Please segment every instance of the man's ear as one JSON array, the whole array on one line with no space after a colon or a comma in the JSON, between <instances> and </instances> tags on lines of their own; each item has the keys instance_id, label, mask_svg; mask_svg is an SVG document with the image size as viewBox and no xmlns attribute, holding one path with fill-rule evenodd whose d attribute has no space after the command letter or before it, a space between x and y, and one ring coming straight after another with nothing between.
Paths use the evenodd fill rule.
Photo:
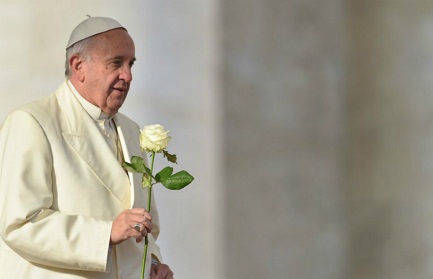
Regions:
<instances>
[{"instance_id":1,"label":"man's ear","mask_svg":"<svg viewBox=\"0 0 433 279\"><path fill-rule=\"evenodd\" d=\"M83 61L82 57L78 54L75 54L70 57L69 62L70 67L71 71L71 76L73 76L78 80L82 82L83 81L84 81Z\"/></svg>"}]
</instances>

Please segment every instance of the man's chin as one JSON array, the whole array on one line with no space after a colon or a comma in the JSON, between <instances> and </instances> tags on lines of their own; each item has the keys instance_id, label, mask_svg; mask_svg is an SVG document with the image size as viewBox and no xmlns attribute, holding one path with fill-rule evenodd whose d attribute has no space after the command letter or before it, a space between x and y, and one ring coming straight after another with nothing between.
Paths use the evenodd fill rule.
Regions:
<instances>
[{"instance_id":1,"label":"man's chin","mask_svg":"<svg viewBox=\"0 0 433 279\"><path fill-rule=\"evenodd\" d=\"M119 105L115 105L107 106L104 110L103 108L103 112L107 114L112 116L113 115L117 113L121 107L123 103Z\"/></svg>"}]
</instances>

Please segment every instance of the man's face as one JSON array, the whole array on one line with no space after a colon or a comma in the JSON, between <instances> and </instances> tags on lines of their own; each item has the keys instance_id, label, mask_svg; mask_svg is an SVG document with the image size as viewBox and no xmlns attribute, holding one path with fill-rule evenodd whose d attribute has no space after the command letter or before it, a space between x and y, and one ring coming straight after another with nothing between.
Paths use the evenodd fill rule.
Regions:
<instances>
[{"instance_id":1,"label":"man's face","mask_svg":"<svg viewBox=\"0 0 433 279\"><path fill-rule=\"evenodd\" d=\"M134 42L126 31L122 29L115 29L98 35L97 36L95 43L91 45L89 59L82 64L83 73L82 88L81 93L86 100L95 105L101 108L102 111L110 115L117 113L126 98L132 79L131 68L135 60L135 49Z\"/></svg>"}]
</instances>

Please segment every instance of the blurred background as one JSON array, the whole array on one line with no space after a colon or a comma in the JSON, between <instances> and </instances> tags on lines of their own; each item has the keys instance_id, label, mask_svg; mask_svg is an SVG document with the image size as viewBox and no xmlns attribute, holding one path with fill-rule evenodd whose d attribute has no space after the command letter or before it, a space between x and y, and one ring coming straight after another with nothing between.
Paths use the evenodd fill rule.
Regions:
<instances>
[{"instance_id":1,"label":"blurred background","mask_svg":"<svg viewBox=\"0 0 433 279\"><path fill-rule=\"evenodd\" d=\"M173 139L168 149L179 156L177 168L189 170L197 179L183 191L173 192L160 188L156 189L162 229L159 241L165 261L173 268L176 278L205 278L384 279L433 278L433 2L417 0L169 0L162 1L146 0L62 0L0 0L0 49L1 57L0 122L15 108L53 92L63 80L65 45L73 28L89 15L114 17L125 26L135 41L137 61L134 67L133 85L122 111L141 125L159 123L170 129Z\"/></svg>"}]
</instances>

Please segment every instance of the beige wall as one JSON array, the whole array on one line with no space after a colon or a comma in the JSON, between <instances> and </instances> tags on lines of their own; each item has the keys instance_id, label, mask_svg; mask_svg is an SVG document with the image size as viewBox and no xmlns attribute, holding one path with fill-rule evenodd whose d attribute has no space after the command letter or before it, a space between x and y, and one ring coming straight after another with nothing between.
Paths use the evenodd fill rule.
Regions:
<instances>
[{"instance_id":1,"label":"beige wall","mask_svg":"<svg viewBox=\"0 0 433 279\"><path fill-rule=\"evenodd\" d=\"M433 5L425 1L349 0L235 0L99 1L69 0L18 1L0 0L0 53L2 53L0 119L14 108L53 91L63 79L64 46L73 27L89 14L115 17L128 28L136 42L138 60L135 67L133 86L123 111L142 125L159 122L171 129L174 137L171 148L180 158L179 167L189 169L196 177L194 184L181 192L156 191L161 214L163 231L159 241L166 260L174 269L176 278L201 278L382 279L433 278L433 272L433 127Z\"/></svg>"},{"instance_id":2,"label":"beige wall","mask_svg":"<svg viewBox=\"0 0 433 279\"><path fill-rule=\"evenodd\" d=\"M223 51L223 69L222 84L225 143L224 172L227 182L224 193L226 204L225 224L228 229L224 252L226 256L226 278L282 278L329 279L344 278L346 255L346 235L342 178L343 172L345 117L344 93L345 79L345 60L344 13L342 1L294 1L229 0L222 1Z\"/></svg>"},{"instance_id":3,"label":"beige wall","mask_svg":"<svg viewBox=\"0 0 433 279\"><path fill-rule=\"evenodd\" d=\"M223 119L225 136L223 172L228 180L223 199L227 201L224 221L228 230L228 239L224 249L226 278L325 278L378 279L431 278L433 274L433 123L433 3L422 1L369 1L353 0L341 1L227 0L222 2L222 69Z\"/></svg>"},{"instance_id":4,"label":"beige wall","mask_svg":"<svg viewBox=\"0 0 433 279\"><path fill-rule=\"evenodd\" d=\"M420 278L433 278L433 91L433 3L422 1L381 1L352 1L347 11L351 23L348 27L351 43L351 54L349 64L348 115L347 192L349 240L349 262L350 278L389 279Z\"/></svg>"}]
</instances>

